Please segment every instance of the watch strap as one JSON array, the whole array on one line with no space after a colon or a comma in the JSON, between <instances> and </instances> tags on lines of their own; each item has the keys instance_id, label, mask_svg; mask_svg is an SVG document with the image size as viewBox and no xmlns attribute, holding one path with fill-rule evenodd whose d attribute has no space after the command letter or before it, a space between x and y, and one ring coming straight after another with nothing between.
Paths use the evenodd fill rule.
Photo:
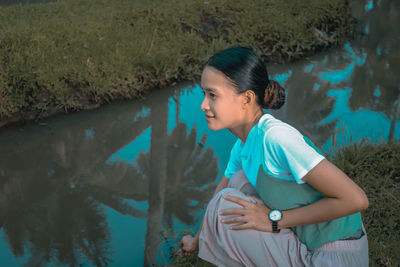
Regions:
<instances>
[{"instance_id":1,"label":"watch strap","mask_svg":"<svg viewBox=\"0 0 400 267\"><path fill-rule=\"evenodd\" d=\"M276 221L271 221L272 225L272 232L275 233L279 233L280 231L280 229L278 229L278 222Z\"/></svg>"}]
</instances>

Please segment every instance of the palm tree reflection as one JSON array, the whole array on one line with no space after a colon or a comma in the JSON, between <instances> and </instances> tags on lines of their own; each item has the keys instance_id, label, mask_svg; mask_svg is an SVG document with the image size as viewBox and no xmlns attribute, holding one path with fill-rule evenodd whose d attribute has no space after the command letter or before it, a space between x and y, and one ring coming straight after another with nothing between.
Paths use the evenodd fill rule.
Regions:
<instances>
[{"instance_id":1,"label":"palm tree reflection","mask_svg":"<svg viewBox=\"0 0 400 267\"><path fill-rule=\"evenodd\" d=\"M86 260L97 266L104 266L111 263L109 243L111 239L110 231L102 203L111 206L121 213L143 216L133 208L126 205L123 201L97 189L85 186L82 177L95 177L105 170L110 170L106 163L107 159L115 152L136 138L150 123L141 117L132 121L132 113L120 111L118 117L107 118L107 113L99 117L83 115L82 120L59 127L47 132L41 130L32 132L29 136L34 142L23 142L21 137L17 143L3 141L0 165L0 189L1 225L12 252L17 257L25 256L25 250L29 251L28 265L41 265L48 262L58 265L77 265ZM121 164L114 174L121 175L127 169ZM86 134L90 128L93 134ZM141 110L130 109L136 113Z\"/></svg>"},{"instance_id":2,"label":"palm tree reflection","mask_svg":"<svg viewBox=\"0 0 400 267\"><path fill-rule=\"evenodd\" d=\"M292 74L288 79L285 85L288 93L286 103L279 111L275 111L276 116L294 126L311 139L321 146L335 133L335 128L337 120L322 123L325 118L332 112L335 102L335 100L327 95L327 94L330 89L330 83L320 84L319 83L318 77L312 74L304 71L305 68L304 63L293 64L295 69ZM314 89L316 85L319 84L318 90Z\"/></svg>"},{"instance_id":3,"label":"palm tree reflection","mask_svg":"<svg viewBox=\"0 0 400 267\"><path fill-rule=\"evenodd\" d=\"M23 257L26 247L30 252L30 256L27 262L28 265L40 265L46 262L52 262L64 265L78 265L82 257L86 257L88 261L98 266L107 265L110 261L108 244L110 240L110 235L107 222L99 203L89 198L79 190L70 190L62 179L53 180L49 181L45 179L28 179L21 177L13 176L3 186L1 192L1 224L11 249L16 257Z\"/></svg>"},{"instance_id":4,"label":"palm tree reflection","mask_svg":"<svg viewBox=\"0 0 400 267\"><path fill-rule=\"evenodd\" d=\"M180 122L169 137L168 150L167 188L166 207L167 213L165 217L168 227L173 227L172 219L176 218L189 225L194 225L194 216L197 212L201 211L208 202L215 188L214 182L218 171L218 163L211 148L205 149L204 146L207 140L207 135L203 135L197 143L197 136L195 127L187 134L187 125Z\"/></svg>"},{"instance_id":5,"label":"palm tree reflection","mask_svg":"<svg viewBox=\"0 0 400 267\"><path fill-rule=\"evenodd\" d=\"M18 139L20 132L14 133L16 142L7 142L0 140L2 147L0 154L0 225L15 257L24 257L28 251L27 265L42 265L48 263L59 265L78 265L86 261L97 266L104 266L112 263L111 233L104 207L107 206L120 213L139 218L148 218L146 241L145 264L156 262L163 223L171 225L174 217L185 223L192 224L195 211L203 209L204 199L209 199L217 172L217 161L212 150L204 148L206 136L201 137L201 144L197 144L197 135L194 127L188 135L185 123L179 123L168 136L168 106L170 94L175 92L171 90L150 102L143 102L138 105L115 107L113 112L109 112L106 108L97 114L79 114L78 120L73 116L66 118L62 125L55 121L49 131L33 130L29 134L29 140L23 136ZM152 127L151 146L147 153L142 152L137 156L136 165L121 161L109 161L114 154L134 141L149 127ZM144 211L129 204L129 199L141 202L148 201L150 210Z\"/></svg>"}]
</instances>

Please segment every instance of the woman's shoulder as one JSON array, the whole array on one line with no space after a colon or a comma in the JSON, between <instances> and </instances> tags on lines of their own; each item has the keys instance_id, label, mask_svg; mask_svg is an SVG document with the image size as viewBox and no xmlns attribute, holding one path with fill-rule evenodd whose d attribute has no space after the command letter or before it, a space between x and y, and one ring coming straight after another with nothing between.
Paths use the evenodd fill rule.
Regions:
<instances>
[{"instance_id":1,"label":"woman's shoulder","mask_svg":"<svg viewBox=\"0 0 400 267\"><path fill-rule=\"evenodd\" d=\"M298 130L289 124L280 120L276 118L270 114L264 114L261 118L258 124L259 134L262 135L264 140L269 142L287 140L293 138L302 138L303 136Z\"/></svg>"}]
</instances>

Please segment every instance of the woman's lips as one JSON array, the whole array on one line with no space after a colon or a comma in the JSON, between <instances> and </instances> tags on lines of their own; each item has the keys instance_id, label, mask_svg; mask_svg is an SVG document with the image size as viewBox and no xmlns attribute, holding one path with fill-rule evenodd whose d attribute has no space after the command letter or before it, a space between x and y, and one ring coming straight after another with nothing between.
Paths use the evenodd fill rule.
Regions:
<instances>
[{"instance_id":1,"label":"woman's lips","mask_svg":"<svg viewBox=\"0 0 400 267\"><path fill-rule=\"evenodd\" d=\"M208 122L216 116L214 116L206 115L206 121Z\"/></svg>"}]
</instances>

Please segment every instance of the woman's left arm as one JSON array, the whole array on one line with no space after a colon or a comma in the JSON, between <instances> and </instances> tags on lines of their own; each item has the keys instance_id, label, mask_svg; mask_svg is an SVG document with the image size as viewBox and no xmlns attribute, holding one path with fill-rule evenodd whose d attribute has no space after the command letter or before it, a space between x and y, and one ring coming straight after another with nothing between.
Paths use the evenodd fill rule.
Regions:
<instances>
[{"instance_id":1,"label":"woman's left arm","mask_svg":"<svg viewBox=\"0 0 400 267\"><path fill-rule=\"evenodd\" d=\"M283 211L283 216L278 225L279 228L286 228L290 227L310 224L314 224L346 216L367 209L369 205L368 199L364 191L343 172L328 160L324 159L305 175L302 180L307 183L326 196L326 197L310 205L299 208Z\"/></svg>"},{"instance_id":2,"label":"woman's left arm","mask_svg":"<svg viewBox=\"0 0 400 267\"><path fill-rule=\"evenodd\" d=\"M279 229L302 225L315 224L346 216L367 209L369 202L367 197L363 190L335 165L324 159L305 175L302 180L307 183L326 196L326 197L312 204L303 207L282 211L283 214L282 219L278 224ZM272 229L271 223L268 218L268 214L270 210L260 199L255 199L256 203L252 203L240 198L226 195L225 199L236 203L243 208L235 208L222 211L220 215L237 215L239 216L223 220L223 223L230 224L237 224L231 226L231 230L253 229L270 232Z\"/></svg>"}]
</instances>

